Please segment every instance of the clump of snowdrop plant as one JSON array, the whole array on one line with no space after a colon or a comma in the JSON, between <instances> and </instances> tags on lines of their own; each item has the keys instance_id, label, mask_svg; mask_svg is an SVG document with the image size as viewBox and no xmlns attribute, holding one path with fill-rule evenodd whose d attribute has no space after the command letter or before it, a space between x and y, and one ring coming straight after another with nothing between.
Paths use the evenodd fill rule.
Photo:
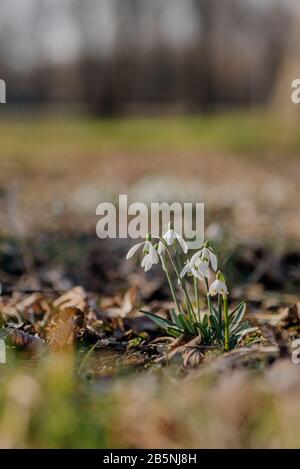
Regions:
<instances>
[{"instance_id":1,"label":"clump of snowdrop plant","mask_svg":"<svg viewBox=\"0 0 300 469\"><path fill-rule=\"evenodd\" d=\"M174 302L175 308L170 310L170 319L168 320L142 309L142 312L170 335L177 337L181 335L192 336L201 336L202 345L216 345L225 352L235 347L245 334L256 329L250 327L248 322L243 320L246 308L246 303L242 302L230 312L228 306L228 290L224 276L218 269L218 261L216 253L208 241L189 259L182 263L182 253L186 255L188 251L188 247L182 236L174 231L173 225L169 223L167 232L161 237L156 238L155 244L153 244L152 236L148 233L146 240L133 246L127 254L126 259L132 258L139 250L142 254L141 265L146 273L156 264L160 263L166 275ZM205 287L207 308L201 312L199 282L203 282Z\"/></svg>"}]
</instances>

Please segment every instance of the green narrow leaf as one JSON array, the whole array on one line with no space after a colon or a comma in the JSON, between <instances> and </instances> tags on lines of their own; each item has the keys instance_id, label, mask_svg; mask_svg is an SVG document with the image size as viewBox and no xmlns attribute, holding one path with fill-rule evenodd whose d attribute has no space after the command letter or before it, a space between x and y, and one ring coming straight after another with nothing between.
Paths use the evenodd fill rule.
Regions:
<instances>
[{"instance_id":1,"label":"green narrow leaf","mask_svg":"<svg viewBox=\"0 0 300 469\"><path fill-rule=\"evenodd\" d=\"M177 325L170 321L166 319L160 317L152 313L143 310L139 310L142 312L150 319L160 327L166 330L170 328L171 329L177 330L180 332L184 332L184 331L181 327L181 330Z\"/></svg>"},{"instance_id":2,"label":"green narrow leaf","mask_svg":"<svg viewBox=\"0 0 300 469\"><path fill-rule=\"evenodd\" d=\"M206 329L208 325L208 317L207 313L205 313L203 318L202 323L203 327Z\"/></svg>"},{"instance_id":3,"label":"green narrow leaf","mask_svg":"<svg viewBox=\"0 0 300 469\"><path fill-rule=\"evenodd\" d=\"M246 330L247 329L252 329L252 327L248 321L244 321L243 323L238 325L234 332L234 334L238 334Z\"/></svg>"},{"instance_id":4,"label":"green narrow leaf","mask_svg":"<svg viewBox=\"0 0 300 469\"><path fill-rule=\"evenodd\" d=\"M229 327L230 333L232 333L236 331L241 328L247 327L249 327L244 325L249 323L246 321L242 322L242 321L244 314L242 311L241 313L237 315L234 321L232 322L231 323Z\"/></svg>"},{"instance_id":5,"label":"green narrow leaf","mask_svg":"<svg viewBox=\"0 0 300 469\"><path fill-rule=\"evenodd\" d=\"M171 319L173 323L177 324L177 315L174 309L170 309L170 313Z\"/></svg>"},{"instance_id":6,"label":"green narrow leaf","mask_svg":"<svg viewBox=\"0 0 300 469\"><path fill-rule=\"evenodd\" d=\"M247 328L243 330L238 333L235 334L236 338L237 336L237 341L240 341L245 335L250 333L253 332L257 331L259 329L256 327L250 327L248 328Z\"/></svg>"},{"instance_id":7,"label":"green narrow leaf","mask_svg":"<svg viewBox=\"0 0 300 469\"><path fill-rule=\"evenodd\" d=\"M178 325L176 326L180 328L182 327L177 314L174 309L171 309L170 312L171 317L172 321L175 325Z\"/></svg>"},{"instance_id":8,"label":"green narrow leaf","mask_svg":"<svg viewBox=\"0 0 300 469\"><path fill-rule=\"evenodd\" d=\"M238 315L242 314L242 318L245 313L246 309L246 303L244 302L240 302L229 314L229 321L230 323L235 320L235 319Z\"/></svg>"},{"instance_id":9,"label":"green narrow leaf","mask_svg":"<svg viewBox=\"0 0 300 469\"><path fill-rule=\"evenodd\" d=\"M194 329L193 327L187 319L181 314L178 315L178 320L180 321L181 325L187 333L188 332L194 335Z\"/></svg>"},{"instance_id":10,"label":"green narrow leaf","mask_svg":"<svg viewBox=\"0 0 300 469\"><path fill-rule=\"evenodd\" d=\"M180 332L180 331L176 329L175 329L170 328L166 329L166 332L170 335L176 338L178 338L181 334L182 336L182 332Z\"/></svg>"},{"instance_id":11,"label":"green narrow leaf","mask_svg":"<svg viewBox=\"0 0 300 469\"><path fill-rule=\"evenodd\" d=\"M204 327L202 323L196 322L198 323L194 323L195 328L197 328L200 332L201 335L203 339L203 343L205 344L209 344L211 341L211 332L209 328L208 327Z\"/></svg>"},{"instance_id":12,"label":"green narrow leaf","mask_svg":"<svg viewBox=\"0 0 300 469\"><path fill-rule=\"evenodd\" d=\"M212 329L213 329L219 339L220 338L222 337L222 326L221 326L213 315L210 316L210 321Z\"/></svg>"}]
</instances>

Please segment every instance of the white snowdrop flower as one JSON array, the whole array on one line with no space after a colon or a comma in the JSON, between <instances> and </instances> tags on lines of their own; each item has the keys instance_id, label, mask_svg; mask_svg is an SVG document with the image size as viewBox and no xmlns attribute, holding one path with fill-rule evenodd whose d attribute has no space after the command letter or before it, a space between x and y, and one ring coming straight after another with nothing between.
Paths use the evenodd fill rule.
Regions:
<instances>
[{"instance_id":1,"label":"white snowdrop flower","mask_svg":"<svg viewBox=\"0 0 300 469\"><path fill-rule=\"evenodd\" d=\"M225 282L217 278L210 286L209 290L209 294L213 296L220 294L225 295L223 294L228 294L228 290Z\"/></svg>"},{"instance_id":2,"label":"white snowdrop flower","mask_svg":"<svg viewBox=\"0 0 300 469\"><path fill-rule=\"evenodd\" d=\"M158 254L155 248L151 242L151 234L148 234L146 240L133 246L128 252L126 258L127 260L133 257L136 253L138 251L142 248L143 257L141 265L144 269L146 271L150 270L152 266L153 265L158 263L159 259Z\"/></svg>"},{"instance_id":3,"label":"white snowdrop flower","mask_svg":"<svg viewBox=\"0 0 300 469\"><path fill-rule=\"evenodd\" d=\"M165 246L162 241L159 241L158 246L158 253L159 255L163 254L165 250Z\"/></svg>"},{"instance_id":4,"label":"white snowdrop flower","mask_svg":"<svg viewBox=\"0 0 300 469\"><path fill-rule=\"evenodd\" d=\"M211 266L214 271L217 271L218 262L217 261L217 257L211 248L206 245L204 245L201 249L194 254L189 262L193 265L194 264L200 259L203 261L207 261Z\"/></svg>"},{"instance_id":5,"label":"white snowdrop flower","mask_svg":"<svg viewBox=\"0 0 300 469\"><path fill-rule=\"evenodd\" d=\"M154 246L150 243L149 247L149 251L148 254L144 255L144 256L141 263L141 267L145 269L143 270L146 272L150 270L155 263L156 265L159 261L159 258L156 250Z\"/></svg>"},{"instance_id":6,"label":"white snowdrop flower","mask_svg":"<svg viewBox=\"0 0 300 469\"><path fill-rule=\"evenodd\" d=\"M209 267L209 263L208 262L198 261L200 262L196 262L191 268L191 272L193 276L201 280L204 280L205 277L208 278L210 277Z\"/></svg>"},{"instance_id":7,"label":"white snowdrop flower","mask_svg":"<svg viewBox=\"0 0 300 469\"><path fill-rule=\"evenodd\" d=\"M162 236L162 237L168 246L172 246L175 240L177 240L181 247L184 253L187 253L188 249L187 245L185 241L181 235L174 231L172 223L169 223L167 232ZM164 244L160 241L158 251L160 255L164 252L165 248Z\"/></svg>"},{"instance_id":8,"label":"white snowdrop flower","mask_svg":"<svg viewBox=\"0 0 300 469\"><path fill-rule=\"evenodd\" d=\"M147 236L146 240L140 243L138 243L132 247L131 248L128 252L126 256L126 260L128 260L134 256L139 249L143 247L143 254L145 255L149 253L152 245L150 239L151 241L151 235L147 235Z\"/></svg>"},{"instance_id":9,"label":"white snowdrop flower","mask_svg":"<svg viewBox=\"0 0 300 469\"><path fill-rule=\"evenodd\" d=\"M208 262L204 262L199 259L194 263L188 262L181 271L180 276L182 278L186 275L194 276L195 277L201 280L202 280L206 277L207 278L209 278L210 273L209 272L209 266Z\"/></svg>"},{"instance_id":10,"label":"white snowdrop flower","mask_svg":"<svg viewBox=\"0 0 300 469\"><path fill-rule=\"evenodd\" d=\"M138 250L139 250L139 248L145 245L145 242L142 242L137 244L132 247L131 247L126 256L126 260L128 260L133 257Z\"/></svg>"},{"instance_id":11,"label":"white snowdrop flower","mask_svg":"<svg viewBox=\"0 0 300 469\"><path fill-rule=\"evenodd\" d=\"M180 278L182 278L186 275L189 274L187 275L192 275L192 268L190 264L190 262L187 262L184 266L181 272L180 273Z\"/></svg>"}]
</instances>

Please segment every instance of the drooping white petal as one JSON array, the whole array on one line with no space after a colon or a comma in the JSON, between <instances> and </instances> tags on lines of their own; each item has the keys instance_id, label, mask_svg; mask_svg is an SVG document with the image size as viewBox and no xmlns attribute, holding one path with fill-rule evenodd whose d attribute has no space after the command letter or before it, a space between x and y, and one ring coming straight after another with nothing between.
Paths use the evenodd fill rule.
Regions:
<instances>
[{"instance_id":1,"label":"drooping white petal","mask_svg":"<svg viewBox=\"0 0 300 469\"><path fill-rule=\"evenodd\" d=\"M150 254L149 254L147 255L146 255L144 259L146 259L144 267L144 271L146 272L150 270L153 264L151 261Z\"/></svg>"},{"instance_id":2,"label":"drooping white petal","mask_svg":"<svg viewBox=\"0 0 300 469\"><path fill-rule=\"evenodd\" d=\"M209 264L205 262L200 262L197 267L200 273L203 277L209 278L210 274L209 269Z\"/></svg>"},{"instance_id":3,"label":"drooping white petal","mask_svg":"<svg viewBox=\"0 0 300 469\"><path fill-rule=\"evenodd\" d=\"M138 250L144 243L145 242L140 242L142 243L139 243L135 245L129 250L127 254L126 259L127 260L133 257L134 255Z\"/></svg>"},{"instance_id":4,"label":"drooping white petal","mask_svg":"<svg viewBox=\"0 0 300 469\"><path fill-rule=\"evenodd\" d=\"M146 272L150 270L154 264L151 257L151 253L145 255L142 260L141 265L142 269L143 267L145 272Z\"/></svg>"},{"instance_id":5,"label":"drooping white petal","mask_svg":"<svg viewBox=\"0 0 300 469\"><path fill-rule=\"evenodd\" d=\"M165 250L165 245L161 242L163 241L159 241L158 248L158 253L159 255L163 254Z\"/></svg>"},{"instance_id":6,"label":"drooping white petal","mask_svg":"<svg viewBox=\"0 0 300 469\"><path fill-rule=\"evenodd\" d=\"M218 280L213 281L209 288L209 294L213 296L214 296L219 292L217 291L218 285Z\"/></svg>"},{"instance_id":7,"label":"drooping white petal","mask_svg":"<svg viewBox=\"0 0 300 469\"><path fill-rule=\"evenodd\" d=\"M159 258L157 252L155 248L151 243L150 245L149 257L151 260L152 264L157 264L159 262Z\"/></svg>"},{"instance_id":8,"label":"drooping white petal","mask_svg":"<svg viewBox=\"0 0 300 469\"><path fill-rule=\"evenodd\" d=\"M200 271L194 267L192 267L191 270L192 275L198 279L201 280L205 279L204 278L204 277Z\"/></svg>"},{"instance_id":9,"label":"drooping white petal","mask_svg":"<svg viewBox=\"0 0 300 469\"><path fill-rule=\"evenodd\" d=\"M217 260L217 256L210 250L209 249L210 256L211 266L212 268L216 273L217 269L218 262Z\"/></svg>"},{"instance_id":10,"label":"drooping white petal","mask_svg":"<svg viewBox=\"0 0 300 469\"><path fill-rule=\"evenodd\" d=\"M228 294L229 293L227 288L227 284L226 286L225 282L221 282L222 284L221 289L222 293Z\"/></svg>"},{"instance_id":11,"label":"drooping white petal","mask_svg":"<svg viewBox=\"0 0 300 469\"><path fill-rule=\"evenodd\" d=\"M182 249L185 254L188 252L188 248L186 243L184 239L183 240L182 236L176 233L176 238L181 246Z\"/></svg>"},{"instance_id":12,"label":"drooping white petal","mask_svg":"<svg viewBox=\"0 0 300 469\"><path fill-rule=\"evenodd\" d=\"M187 263L183 268L180 274L180 278L183 278L187 273L191 271L191 268L189 263Z\"/></svg>"},{"instance_id":13,"label":"drooping white petal","mask_svg":"<svg viewBox=\"0 0 300 469\"><path fill-rule=\"evenodd\" d=\"M201 255L201 250L199 251L197 251L192 257L189 263L190 263L190 266L193 266L198 260Z\"/></svg>"},{"instance_id":14,"label":"drooping white petal","mask_svg":"<svg viewBox=\"0 0 300 469\"><path fill-rule=\"evenodd\" d=\"M210 250L207 248L202 248L204 249L200 250L201 254L201 258L203 259L207 259L209 262L210 258Z\"/></svg>"},{"instance_id":15,"label":"drooping white petal","mask_svg":"<svg viewBox=\"0 0 300 469\"><path fill-rule=\"evenodd\" d=\"M174 230L170 229L164 234L163 238L169 246L173 245L175 237L175 233Z\"/></svg>"},{"instance_id":16,"label":"drooping white petal","mask_svg":"<svg viewBox=\"0 0 300 469\"><path fill-rule=\"evenodd\" d=\"M145 255L142 259L141 263L141 267L144 268L146 264L148 259L148 255Z\"/></svg>"}]
</instances>

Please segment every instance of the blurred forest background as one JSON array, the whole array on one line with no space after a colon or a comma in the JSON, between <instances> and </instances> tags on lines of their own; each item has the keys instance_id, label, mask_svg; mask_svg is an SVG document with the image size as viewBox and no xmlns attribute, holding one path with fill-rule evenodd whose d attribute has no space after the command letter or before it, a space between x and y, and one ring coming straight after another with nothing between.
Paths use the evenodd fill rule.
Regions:
<instances>
[{"instance_id":1,"label":"blurred forest background","mask_svg":"<svg viewBox=\"0 0 300 469\"><path fill-rule=\"evenodd\" d=\"M62 112L77 111L104 116L144 113L166 113L214 111L230 107L253 106L265 104L270 98L278 83L281 69L291 42L292 23L299 8L296 0L152 0L24 0L2 0L0 23L0 66L1 76L8 84L9 108L24 111L29 106L51 108L57 113L61 104ZM295 37L293 48L298 45Z\"/></svg>"}]
</instances>

